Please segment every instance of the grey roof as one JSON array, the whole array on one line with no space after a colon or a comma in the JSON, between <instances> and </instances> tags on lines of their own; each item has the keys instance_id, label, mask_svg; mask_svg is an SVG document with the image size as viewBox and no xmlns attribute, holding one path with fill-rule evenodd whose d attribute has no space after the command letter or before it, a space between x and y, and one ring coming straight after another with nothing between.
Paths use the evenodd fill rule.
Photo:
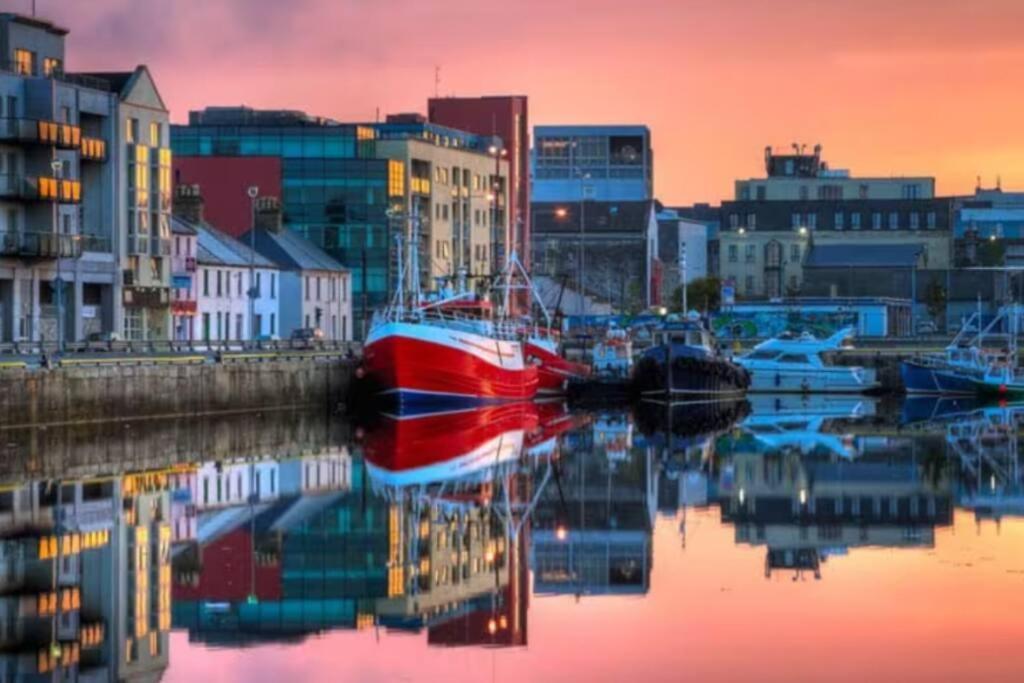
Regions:
<instances>
[{"instance_id":1,"label":"grey roof","mask_svg":"<svg viewBox=\"0 0 1024 683\"><path fill-rule=\"evenodd\" d=\"M172 232L177 233L181 230L192 230L197 236L197 260L200 264L241 267L277 268L276 264L261 255L258 251L254 252L247 245L207 224L193 224L172 215Z\"/></svg>"},{"instance_id":2,"label":"grey roof","mask_svg":"<svg viewBox=\"0 0 1024 683\"><path fill-rule=\"evenodd\" d=\"M272 230L256 228L256 251L285 270L318 270L346 272L348 269L321 249L304 238L288 229ZM240 239L248 244L250 236L247 231Z\"/></svg>"},{"instance_id":3,"label":"grey roof","mask_svg":"<svg viewBox=\"0 0 1024 683\"><path fill-rule=\"evenodd\" d=\"M196 229L189 223L172 215L171 226L172 234L187 235L197 235Z\"/></svg>"},{"instance_id":4,"label":"grey roof","mask_svg":"<svg viewBox=\"0 0 1024 683\"><path fill-rule=\"evenodd\" d=\"M847 244L814 245L808 253L804 266L813 268L866 267L891 268L913 268L924 249L923 245L916 243L892 244Z\"/></svg>"}]
</instances>

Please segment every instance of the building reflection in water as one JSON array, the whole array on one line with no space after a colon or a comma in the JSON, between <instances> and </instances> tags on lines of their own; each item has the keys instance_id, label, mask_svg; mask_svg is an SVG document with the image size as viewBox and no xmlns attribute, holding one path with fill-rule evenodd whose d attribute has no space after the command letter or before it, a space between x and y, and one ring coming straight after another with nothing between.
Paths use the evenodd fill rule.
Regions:
<instances>
[{"instance_id":1,"label":"building reflection in water","mask_svg":"<svg viewBox=\"0 0 1024 683\"><path fill-rule=\"evenodd\" d=\"M828 561L867 546L904 549L932 547L938 529L952 525L954 507L972 509L980 525L1024 514L1024 481L1018 455L1023 409L1016 406L918 405L900 421L871 401L760 397L752 405L573 414L560 405L500 406L462 413L378 422L355 442L323 416L232 418L224 424L194 427L208 437L172 438L188 425L116 430L72 435L82 450L61 447L54 435L7 435L20 453L8 466L0 494L0 670L3 680L155 680L169 665L169 629L185 629L191 642L232 648L265 642L295 642L330 629L371 629L420 633L431 646L526 646L530 592L540 596L644 596L651 588L654 528L659 515L677 520L685 553L688 510L716 508L738 544L763 548L765 575L826 578ZM103 460L117 451L123 460Z\"/></svg>"},{"instance_id":2,"label":"building reflection in water","mask_svg":"<svg viewBox=\"0 0 1024 683\"><path fill-rule=\"evenodd\" d=\"M168 637L171 625L171 588L168 471L153 471L73 482L37 481L6 487L0 494L0 563L2 567L2 620L0 666L4 680L32 680L58 677L64 680L148 680L157 678L168 665Z\"/></svg>"}]
</instances>

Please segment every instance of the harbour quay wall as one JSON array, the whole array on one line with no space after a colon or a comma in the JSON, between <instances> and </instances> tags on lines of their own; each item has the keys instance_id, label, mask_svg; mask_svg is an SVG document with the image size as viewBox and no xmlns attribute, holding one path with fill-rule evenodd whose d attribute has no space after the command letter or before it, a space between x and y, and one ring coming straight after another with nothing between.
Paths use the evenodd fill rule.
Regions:
<instances>
[{"instance_id":1,"label":"harbour quay wall","mask_svg":"<svg viewBox=\"0 0 1024 683\"><path fill-rule=\"evenodd\" d=\"M7 368L0 371L0 428L21 425L60 424L166 416L182 416L307 405L330 408L339 407L345 400L357 363L355 359L338 354L264 359L254 361L179 363L149 363L144 360L31 368Z\"/></svg>"}]
</instances>

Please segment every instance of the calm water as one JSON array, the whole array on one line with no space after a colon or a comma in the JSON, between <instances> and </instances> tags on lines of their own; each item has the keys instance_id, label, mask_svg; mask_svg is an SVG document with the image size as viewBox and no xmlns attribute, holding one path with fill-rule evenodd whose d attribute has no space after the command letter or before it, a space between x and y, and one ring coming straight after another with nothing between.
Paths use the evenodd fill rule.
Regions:
<instances>
[{"instance_id":1,"label":"calm water","mask_svg":"<svg viewBox=\"0 0 1024 683\"><path fill-rule=\"evenodd\" d=\"M853 399L758 398L748 406L572 413L559 405L519 406L354 427L333 416L293 412L57 429L0 430L3 458L0 498L3 672L13 680L64 667L86 680L243 681L888 680L1024 681L1024 472L1018 451L1024 407L922 402L900 405Z\"/></svg>"}]
</instances>

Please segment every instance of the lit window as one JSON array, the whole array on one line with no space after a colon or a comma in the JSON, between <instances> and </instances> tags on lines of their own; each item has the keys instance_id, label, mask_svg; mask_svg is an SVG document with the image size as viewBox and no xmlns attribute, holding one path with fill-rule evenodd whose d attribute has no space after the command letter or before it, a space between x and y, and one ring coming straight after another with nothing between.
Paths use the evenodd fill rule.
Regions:
<instances>
[{"instance_id":1,"label":"lit window","mask_svg":"<svg viewBox=\"0 0 1024 683\"><path fill-rule=\"evenodd\" d=\"M21 49L15 49L15 72L20 75L34 75L34 70L35 54L29 50Z\"/></svg>"},{"instance_id":2,"label":"lit window","mask_svg":"<svg viewBox=\"0 0 1024 683\"><path fill-rule=\"evenodd\" d=\"M155 147L160 147L161 145L160 124L157 122L150 122L150 146Z\"/></svg>"},{"instance_id":3,"label":"lit window","mask_svg":"<svg viewBox=\"0 0 1024 683\"><path fill-rule=\"evenodd\" d=\"M45 76L52 76L61 72L62 68L61 60L56 58L46 57L43 62L43 71Z\"/></svg>"}]
</instances>

